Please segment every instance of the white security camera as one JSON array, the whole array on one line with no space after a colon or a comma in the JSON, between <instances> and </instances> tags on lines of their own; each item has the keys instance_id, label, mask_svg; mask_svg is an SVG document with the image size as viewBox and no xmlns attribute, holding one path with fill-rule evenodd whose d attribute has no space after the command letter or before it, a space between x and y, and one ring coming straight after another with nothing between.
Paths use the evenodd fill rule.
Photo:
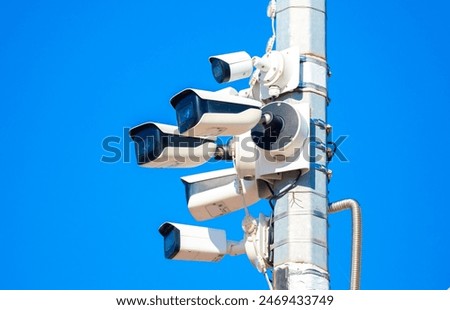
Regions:
<instances>
[{"instance_id":1,"label":"white security camera","mask_svg":"<svg viewBox=\"0 0 450 310\"><path fill-rule=\"evenodd\" d=\"M237 91L231 88L226 89L221 91L213 92L189 88L182 91L171 98L170 102L176 111L179 131L182 135L195 136L228 136L241 134L248 131L256 125L261 120L261 102L247 98L239 97Z\"/></svg>"},{"instance_id":2,"label":"white security camera","mask_svg":"<svg viewBox=\"0 0 450 310\"><path fill-rule=\"evenodd\" d=\"M222 230L196 226L181 224L166 222L160 226L159 231L164 238L164 254L167 259L200 261L215 262L220 261L227 252L227 245L226 232Z\"/></svg>"},{"instance_id":3,"label":"white security camera","mask_svg":"<svg viewBox=\"0 0 450 310\"><path fill-rule=\"evenodd\" d=\"M187 176L181 178L185 186L189 211L196 220L201 221L210 219L224 215L241 209L255 203L260 199L256 180L240 180L238 177L234 168L230 168Z\"/></svg>"},{"instance_id":4,"label":"white security camera","mask_svg":"<svg viewBox=\"0 0 450 310\"><path fill-rule=\"evenodd\" d=\"M252 129L251 134L257 150L259 158L255 166L256 175L256 179L262 179L270 182L272 180L279 180L281 173L291 171L299 171L303 174L307 173L310 168L310 151L309 128L311 116L311 109L307 99L306 102L299 104L294 104L278 101L272 102L264 106L262 110L263 115L262 117L263 121ZM309 93L303 96L309 96Z\"/></svg>"},{"instance_id":5,"label":"white security camera","mask_svg":"<svg viewBox=\"0 0 450 310\"><path fill-rule=\"evenodd\" d=\"M251 133L253 140L259 148L266 151L273 157L282 160L288 158L301 151L304 147L309 131L309 105L294 105L280 101L276 101L265 105L262 109L262 121L252 129Z\"/></svg>"},{"instance_id":6,"label":"white security camera","mask_svg":"<svg viewBox=\"0 0 450 310\"><path fill-rule=\"evenodd\" d=\"M140 166L153 168L162 167L194 167L203 164L214 156L216 147L215 138L188 137L179 135L178 128L174 126L150 122L147 122L132 128L129 132L130 136L135 143L135 150L137 162Z\"/></svg>"},{"instance_id":7,"label":"white security camera","mask_svg":"<svg viewBox=\"0 0 450 310\"><path fill-rule=\"evenodd\" d=\"M212 72L215 79L218 83L232 82L233 81L249 77L252 73L253 67L252 59L248 53L243 51L213 56L209 58L212 68Z\"/></svg>"}]
</instances>

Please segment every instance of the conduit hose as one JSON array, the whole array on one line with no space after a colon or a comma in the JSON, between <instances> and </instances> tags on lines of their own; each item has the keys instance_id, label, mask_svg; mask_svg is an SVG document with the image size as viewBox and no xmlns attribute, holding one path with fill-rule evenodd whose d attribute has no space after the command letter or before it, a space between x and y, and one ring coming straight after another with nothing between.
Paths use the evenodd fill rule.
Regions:
<instances>
[{"instance_id":1,"label":"conduit hose","mask_svg":"<svg viewBox=\"0 0 450 310\"><path fill-rule=\"evenodd\" d=\"M340 201L334 202L330 204L328 209L328 213L334 213L348 209L351 209L352 215L352 246L351 269L351 277L350 290L360 290L361 266L362 232L362 222L361 211L359 203L355 200L351 199L346 199Z\"/></svg>"}]
</instances>

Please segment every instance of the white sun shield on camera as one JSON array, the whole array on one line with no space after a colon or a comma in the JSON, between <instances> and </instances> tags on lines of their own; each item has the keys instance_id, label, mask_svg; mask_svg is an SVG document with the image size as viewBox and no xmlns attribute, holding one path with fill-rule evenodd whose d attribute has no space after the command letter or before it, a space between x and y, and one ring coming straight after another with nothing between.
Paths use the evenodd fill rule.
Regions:
<instances>
[{"instance_id":1,"label":"white sun shield on camera","mask_svg":"<svg viewBox=\"0 0 450 310\"><path fill-rule=\"evenodd\" d=\"M237 52L212 56L209 59L211 66L213 75L215 79L218 83L223 83L230 82L241 79L251 76L253 69L252 59L249 54L244 51L239 51L241 52Z\"/></svg>"},{"instance_id":2,"label":"white sun shield on camera","mask_svg":"<svg viewBox=\"0 0 450 310\"><path fill-rule=\"evenodd\" d=\"M214 92L189 88L182 91L171 98L170 102L176 111L179 131L182 135L193 136L227 136L238 135L250 130L260 121L262 103L256 100L240 97L237 91L232 88L227 88L223 90Z\"/></svg>"},{"instance_id":3,"label":"white sun shield on camera","mask_svg":"<svg viewBox=\"0 0 450 310\"><path fill-rule=\"evenodd\" d=\"M193 167L198 166L206 162L214 156L216 148L215 137L201 138L203 137L189 137L179 135L178 127L169 125L151 122L146 122L130 129L129 134L135 144L136 159L139 166L148 168L179 167Z\"/></svg>"},{"instance_id":4,"label":"white sun shield on camera","mask_svg":"<svg viewBox=\"0 0 450 310\"><path fill-rule=\"evenodd\" d=\"M186 198L189 210L191 214L196 220L201 221L218 217L241 209L256 203L260 199L256 180L243 180L239 179L234 168L219 170L182 177L181 179L185 186L186 194Z\"/></svg>"}]
</instances>

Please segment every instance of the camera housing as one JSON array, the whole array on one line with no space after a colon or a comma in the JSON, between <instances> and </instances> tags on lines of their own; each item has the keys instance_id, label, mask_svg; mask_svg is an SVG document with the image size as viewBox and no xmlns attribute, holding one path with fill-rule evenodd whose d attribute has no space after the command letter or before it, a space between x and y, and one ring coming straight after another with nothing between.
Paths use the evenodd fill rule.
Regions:
<instances>
[{"instance_id":1,"label":"camera housing","mask_svg":"<svg viewBox=\"0 0 450 310\"><path fill-rule=\"evenodd\" d=\"M251 180L255 178L256 172L256 163L258 159L258 155L256 145L253 140L251 134L251 130L241 135L234 136L230 142L230 152L232 156L233 160L233 164L239 178L247 180Z\"/></svg>"},{"instance_id":2,"label":"camera housing","mask_svg":"<svg viewBox=\"0 0 450 310\"><path fill-rule=\"evenodd\" d=\"M310 103L306 102L299 104L293 104L285 102L279 102L275 101L264 106L263 111L263 119L267 119L266 123L263 122L254 127L251 132L252 138L256 146L254 150L258 152L258 159L256 162L256 178L270 181L279 179L281 173L291 171L296 171L300 170L303 175L310 170L310 146L309 131L311 115Z\"/></svg>"},{"instance_id":3,"label":"camera housing","mask_svg":"<svg viewBox=\"0 0 450 310\"><path fill-rule=\"evenodd\" d=\"M186 198L191 215L198 221L202 221L218 217L241 209L255 203L260 199L257 183L255 179L251 180L240 180L234 168L220 170L203 173L182 177L181 179L185 186L186 194Z\"/></svg>"},{"instance_id":4,"label":"camera housing","mask_svg":"<svg viewBox=\"0 0 450 310\"><path fill-rule=\"evenodd\" d=\"M259 97L264 100L277 98L281 94L291 91L298 87L300 79L300 54L298 46L294 46L280 51L274 50L264 55L262 58L258 57L253 57L253 63L257 69L255 72L255 78L259 81L258 86L260 93Z\"/></svg>"},{"instance_id":5,"label":"camera housing","mask_svg":"<svg viewBox=\"0 0 450 310\"><path fill-rule=\"evenodd\" d=\"M270 218L261 213L260 212L258 221L256 222L252 231L246 233L245 247L245 251L249 260L256 268L259 272L263 272L273 264L273 259L270 254L271 250L270 248L273 244L273 226L270 225Z\"/></svg>"},{"instance_id":6,"label":"camera housing","mask_svg":"<svg viewBox=\"0 0 450 310\"><path fill-rule=\"evenodd\" d=\"M211 66L213 75L215 79L218 83L223 83L230 82L241 79L246 78L251 76L253 69L253 65L251 56L245 51L237 52L212 56L209 59Z\"/></svg>"},{"instance_id":7,"label":"camera housing","mask_svg":"<svg viewBox=\"0 0 450 310\"><path fill-rule=\"evenodd\" d=\"M308 118L305 119L299 109L307 105L300 106L300 105L295 106L291 104L280 101L275 101L266 105L262 108L263 120L251 130L252 139L259 148L266 151L274 158L279 157L282 159L290 157L303 148L309 132L309 118L310 112L304 111Z\"/></svg>"},{"instance_id":8,"label":"camera housing","mask_svg":"<svg viewBox=\"0 0 450 310\"><path fill-rule=\"evenodd\" d=\"M220 91L214 92L189 88L180 92L170 99L171 104L176 111L179 131L182 135L193 136L228 136L241 134L251 129L260 121L261 115L261 102L247 98L239 97L237 91L232 88L228 88Z\"/></svg>"},{"instance_id":9,"label":"camera housing","mask_svg":"<svg viewBox=\"0 0 450 310\"><path fill-rule=\"evenodd\" d=\"M176 167L193 167L198 166L204 163L214 156L216 145L214 138L188 137L179 135L178 128L174 126L151 122L146 122L130 129L129 134L135 144L136 159L139 166L151 168Z\"/></svg>"},{"instance_id":10,"label":"camera housing","mask_svg":"<svg viewBox=\"0 0 450 310\"><path fill-rule=\"evenodd\" d=\"M227 245L226 232L222 230L190 225L166 222L159 227L159 232L164 238L164 254L167 259L184 260L196 261L215 262L220 261L227 252Z\"/></svg>"}]
</instances>

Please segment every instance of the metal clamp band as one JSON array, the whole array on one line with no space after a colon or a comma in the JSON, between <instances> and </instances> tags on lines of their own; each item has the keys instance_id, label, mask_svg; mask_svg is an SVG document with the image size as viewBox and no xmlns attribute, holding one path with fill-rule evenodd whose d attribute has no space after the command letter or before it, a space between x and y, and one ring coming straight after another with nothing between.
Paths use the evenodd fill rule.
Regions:
<instances>
[{"instance_id":1,"label":"metal clamp band","mask_svg":"<svg viewBox=\"0 0 450 310\"><path fill-rule=\"evenodd\" d=\"M327 97L327 89L324 87L314 83L306 82L300 82L298 87L299 89L303 89L307 88L315 90L319 93L326 97Z\"/></svg>"},{"instance_id":2,"label":"metal clamp band","mask_svg":"<svg viewBox=\"0 0 450 310\"><path fill-rule=\"evenodd\" d=\"M305 62L310 62L316 64L325 68L328 70L329 70L329 68L328 64L324 61L314 57L312 57L308 55L300 55L300 63Z\"/></svg>"},{"instance_id":3,"label":"metal clamp band","mask_svg":"<svg viewBox=\"0 0 450 310\"><path fill-rule=\"evenodd\" d=\"M325 130L326 128L327 130L327 126L328 126L325 121L324 121L320 119L310 119L313 121L314 125L320 128Z\"/></svg>"},{"instance_id":4,"label":"metal clamp band","mask_svg":"<svg viewBox=\"0 0 450 310\"><path fill-rule=\"evenodd\" d=\"M313 63L322 67L326 69L328 77L331 77L331 69L329 65L328 65L326 61L319 59L315 57L312 57L308 55L300 55L300 63L308 62Z\"/></svg>"},{"instance_id":5,"label":"metal clamp band","mask_svg":"<svg viewBox=\"0 0 450 310\"><path fill-rule=\"evenodd\" d=\"M325 165L315 164L312 165L315 170L322 172L327 176L328 180L331 180L332 174L332 170L328 169Z\"/></svg>"}]
</instances>

